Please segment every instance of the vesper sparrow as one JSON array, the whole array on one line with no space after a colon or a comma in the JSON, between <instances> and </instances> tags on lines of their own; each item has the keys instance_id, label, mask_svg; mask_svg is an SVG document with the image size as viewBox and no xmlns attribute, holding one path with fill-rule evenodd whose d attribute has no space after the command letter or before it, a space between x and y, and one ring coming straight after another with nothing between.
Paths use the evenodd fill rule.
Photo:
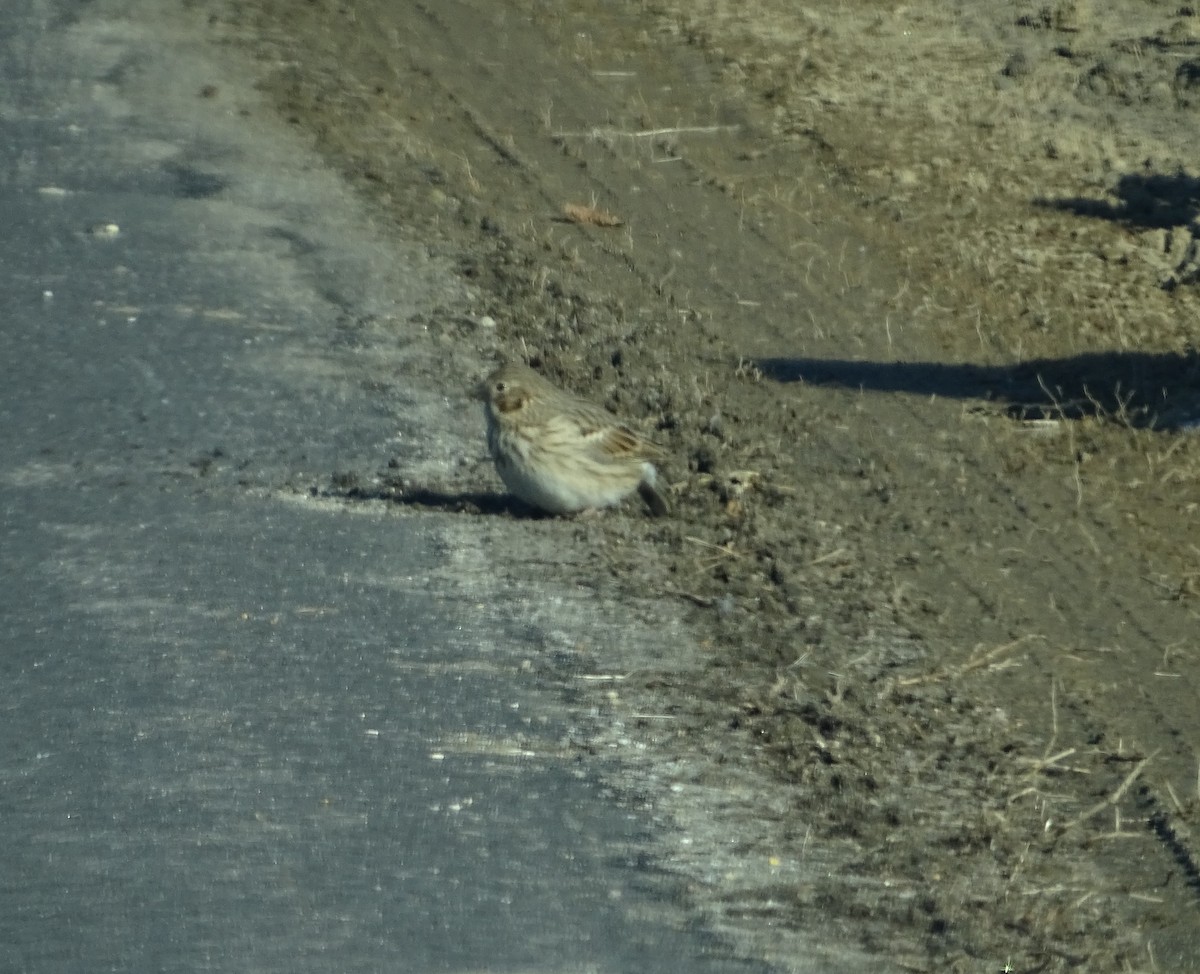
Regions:
<instances>
[{"instance_id":1,"label":"vesper sparrow","mask_svg":"<svg viewBox=\"0 0 1200 974\"><path fill-rule=\"evenodd\" d=\"M499 475L514 496L545 511L558 514L616 505L636 490L655 516L668 514L669 506L656 486L657 473L653 461L663 458L663 451L599 406L560 390L525 365L511 364L495 370L479 389L486 411L488 445Z\"/></svg>"}]
</instances>

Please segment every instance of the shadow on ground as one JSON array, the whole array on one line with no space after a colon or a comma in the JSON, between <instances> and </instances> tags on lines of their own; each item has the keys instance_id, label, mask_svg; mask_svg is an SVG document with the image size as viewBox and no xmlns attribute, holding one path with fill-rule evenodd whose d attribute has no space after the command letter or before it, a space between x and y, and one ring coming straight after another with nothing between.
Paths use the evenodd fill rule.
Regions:
<instances>
[{"instance_id":1,"label":"shadow on ground","mask_svg":"<svg viewBox=\"0 0 1200 974\"><path fill-rule=\"evenodd\" d=\"M328 488L312 488L313 496L348 501L381 501L411 507L448 512L537 519L547 516L510 495L483 491L455 491L397 482L384 481L364 483L344 474L334 474Z\"/></svg>"},{"instance_id":2,"label":"shadow on ground","mask_svg":"<svg viewBox=\"0 0 1200 974\"><path fill-rule=\"evenodd\" d=\"M1200 233L1196 223L1200 213L1200 179L1183 172L1169 174L1145 172L1127 174L1119 178L1113 191L1116 201L1083 197L1036 198L1033 205L1067 212L1083 217L1106 220L1120 224L1134 231L1157 229L1170 230L1189 226L1190 232L1183 235L1181 244L1169 236L1164 242L1165 252L1172 254L1177 263L1176 269L1159 283L1161 288L1169 293L1179 287L1200 285L1200 247L1197 243Z\"/></svg>"},{"instance_id":3,"label":"shadow on ground","mask_svg":"<svg viewBox=\"0 0 1200 974\"><path fill-rule=\"evenodd\" d=\"M1120 177L1114 190L1118 202L1080 197L1054 199L1040 198L1033 201L1038 206L1070 212L1080 216L1110 220L1138 229L1167 228L1187 225L1200 214L1200 178L1183 173L1130 173Z\"/></svg>"},{"instance_id":4,"label":"shadow on ground","mask_svg":"<svg viewBox=\"0 0 1200 974\"><path fill-rule=\"evenodd\" d=\"M1102 417L1144 428L1168 429L1195 428L1200 422L1200 354L1183 354L1128 352L1100 352L1055 359L1038 359L1011 366L988 366L965 363L852 361L837 359L791 358L760 359L754 363L765 376L778 382L802 382L816 386L834 386L872 391L1003 402L1008 415L1018 419Z\"/></svg>"}]
</instances>

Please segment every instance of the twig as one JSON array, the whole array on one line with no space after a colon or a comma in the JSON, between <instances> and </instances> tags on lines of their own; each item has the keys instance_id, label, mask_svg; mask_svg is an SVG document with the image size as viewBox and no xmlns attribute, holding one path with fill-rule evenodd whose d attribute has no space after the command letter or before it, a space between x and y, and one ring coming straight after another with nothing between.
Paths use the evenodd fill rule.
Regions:
<instances>
[{"instance_id":1,"label":"twig","mask_svg":"<svg viewBox=\"0 0 1200 974\"><path fill-rule=\"evenodd\" d=\"M1079 825L1103 811L1110 806L1115 806L1140 775L1149 762L1157 755L1157 751L1139 761L1126 777L1119 787L1109 796L1071 821L1061 826L1059 830L1059 834L1065 833L1069 829Z\"/></svg>"},{"instance_id":2,"label":"twig","mask_svg":"<svg viewBox=\"0 0 1200 974\"><path fill-rule=\"evenodd\" d=\"M1076 753L1076 748L1072 747L1051 756L1038 759L1021 757L1017 759L1018 763L1024 763L1032 765L1031 771L1035 772L1044 771L1050 766ZM1085 769L1068 767L1063 770L1084 774L1091 773Z\"/></svg>"},{"instance_id":3,"label":"twig","mask_svg":"<svg viewBox=\"0 0 1200 974\"><path fill-rule=\"evenodd\" d=\"M985 653L973 657L956 670L955 675L960 676L972 670L980 668L998 656L1016 647L1028 639L1042 638L1035 634L1030 634L1018 638L1008 643L995 648Z\"/></svg>"},{"instance_id":4,"label":"twig","mask_svg":"<svg viewBox=\"0 0 1200 974\"><path fill-rule=\"evenodd\" d=\"M702 608L713 608L717 603L717 598L705 596L680 590L669 586L664 588L665 593L671 595L684 599Z\"/></svg>"},{"instance_id":5,"label":"twig","mask_svg":"<svg viewBox=\"0 0 1200 974\"><path fill-rule=\"evenodd\" d=\"M727 556L741 559L743 557L740 553L720 545L714 544L693 536L685 536L684 540L713 550Z\"/></svg>"},{"instance_id":6,"label":"twig","mask_svg":"<svg viewBox=\"0 0 1200 974\"><path fill-rule=\"evenodd\" d=\"M957 679L992 662L998 656L1018 646L1024 641L1041 637L1036 634L1030 634L984 652L978 653L958 667L947 667L924 675L905 678L897 681L896 685L904 687L918 685L944 679Z\"/></svg>"},{"instance_id":7,"label":"twig","mask_svg":"<svg viewBox=\"0 0 1200 974\"><path fill-rule=\"evenodd\" d=\"M846 548L838 548L815 558L808 563L809 567L815 566L835 559L848 553Z\"/></svg>"},{"instance_id":8,"label":"twig","mask_svg":"<svg viewBox=\"0 0 1200 974\"><path fill-rule=\"evenodd\" d=\"M613 137L638 138L649 138L667 135L684 134L710 134L725 131L736 131L739 127L735 125L714 125L712 126L689 126L633 131L624 131L612 128L602 128L598 127L588 131L576 132L555 132L553 137L560 138L577 137L590 138Z\"/></svg>"}]
</instances>

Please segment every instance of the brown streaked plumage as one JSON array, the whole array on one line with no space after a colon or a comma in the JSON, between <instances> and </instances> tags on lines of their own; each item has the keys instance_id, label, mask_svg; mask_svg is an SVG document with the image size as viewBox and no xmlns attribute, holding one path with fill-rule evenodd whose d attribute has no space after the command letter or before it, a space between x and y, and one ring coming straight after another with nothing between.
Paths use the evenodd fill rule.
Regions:
<instances>
[{"instance_id":1,"label":"brown streaked plumage","mask_svg":"<svg viewBox=\"0 0 1200 974\"><path fill-rule=\"evenodd\" d=\"M616 505L636 490L655 515L666 515L670 508L656 485L655 461L663 459L663 451L599 406L560 390L528 366L513 364L496 369L479 389L486 411L488 445L500 477L515 496L544 511L561 514Z\"/></svg>"}]
</instances>

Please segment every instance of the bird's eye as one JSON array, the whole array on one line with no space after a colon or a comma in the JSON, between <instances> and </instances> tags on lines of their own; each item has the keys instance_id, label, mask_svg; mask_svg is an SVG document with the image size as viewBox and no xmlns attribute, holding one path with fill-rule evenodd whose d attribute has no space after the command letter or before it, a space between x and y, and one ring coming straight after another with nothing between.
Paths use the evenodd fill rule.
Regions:
<instances>
[{"instance_id":1,"label":"bird's eye","mask_svg":"<svg viewBox=\"0 0 1200 974\"><path fill-rule=\"evenodd\" d=\"M505 392L506 388L504 381L496 382L495 389L499 394Z\"/></svg>"}]
</instances>

